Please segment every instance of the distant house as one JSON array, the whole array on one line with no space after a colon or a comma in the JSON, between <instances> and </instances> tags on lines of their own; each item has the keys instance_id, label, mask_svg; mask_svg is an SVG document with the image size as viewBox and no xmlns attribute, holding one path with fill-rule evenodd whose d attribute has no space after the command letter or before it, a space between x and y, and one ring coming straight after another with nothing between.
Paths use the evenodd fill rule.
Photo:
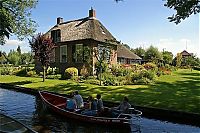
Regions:
<instances>
[{"instance_id":1,"label":"distant house","mask_svg":"<svg viewBox=\"0 0 200 133\"><path fill-rule=\"evenodd\" d=\"M117 50L117 62L120 64L130 64L137 63L141 63L142 59L142 58L130 51L129 49L122 45L118 45Z\"/></svg>"},{"instance_id":2,"label":"distant house","mask_svg":"<svg viewBox=\"0 0 200 133\"><path fill-rule=\"evenodd\" d=\"M95 51L99 49L97 48L100 46L111 45L113 48L111 52L111 57L110 55L109 60L110 64L116 64L118 60L121 63L131 63L135 60L141 59L139 57L134 54L129 50L125 48L120 46L117 42L117 41L113 36L102 24L96 17L96 13L95 10L91 9L90 11L89 9L89 16L84 18L65 22L64 23L63 18L57 18L57 24L48 31L45 35L52 38L54 43L56 44L56 48L53 52L51 62L51 67L58 67L62 74L66 68L71 67L75 67L79 69L80 70L84 66L85 66L90 70L91 74L95 74L95 64L97 61L95 54ZM90 60L89 64L88 60Z\"/></svg>"},{"instance_id":3,"label":"distant house","mask_svg":"<svg viewBox=\"0 0 200 133\"><path fill-rule=\"evenodd\" d=\"M182 56L182 58L190 57L193 56L193 53L190 53L185 50L184 50L180 53Z\"/></svg>"}]
</instances>

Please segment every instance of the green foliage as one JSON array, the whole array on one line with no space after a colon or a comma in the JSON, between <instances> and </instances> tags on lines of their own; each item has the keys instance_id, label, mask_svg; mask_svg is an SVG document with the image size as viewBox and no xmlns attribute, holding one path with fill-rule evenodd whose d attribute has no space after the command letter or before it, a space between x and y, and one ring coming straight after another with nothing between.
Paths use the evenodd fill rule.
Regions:
<instances>
[{"instance_id":1,"label":"green foliage","mask_svg":"<svg viewBox=\"0 0 200 133\"><path fill-rule=\"evenodd\" d=\"M179 67L181 66L182 58L182 56L179 52L176 57L176 66Z\"/></svg>"},{"instance_id":2,"label":"green foliage","mask_svg":"<svg viewBox=\"0 0 200 133\"><path fill-rule=\"evenodd\" d=\"M71 67L66 69L64 74L62 78L65 79L71 79L76 76L78 76L78 69L74 67Z\"/></svg>"},{"instance_id":3,"label":"green foliage","mask_svg":"<svg viewBox=\"0 0 200 133\"><path fill-rule=\"evenodd\" d=\"M147 64L143 64L143 66L146 70L150 70L157 71L158 68L157 68L156 64L152 63L145 63Z\"/></svg>"},{"instance_id":4,"label":"green foliage","mask_svg":"<svg viewBox=\"0 0 200 133\"><path fill-rule=\"evenodd\" d=\"M27 70L24 68L21 69L16 72L16 76L27 76Z\"/></svg>"},{"instance_id":5,"label":"green foliage","mask_svg":"<svg viewBox=\"0 0 200 133\"><path fill-rule=\"evenodd\" d=\"M80 71L80 75L84 77L82 78L85 78L86 79L89 75L88 69L85 67L85 64L82 69Z\"/></svg>"},{"instance_id":6,"label":"green foliage","mask_svg":"<svg viewBox=\"0 0 200 133\"><path fill-rule=\"evenodd\" d=\"M20 59L20 55L17 51L11 50L10 51L8 54L8 58L7 56L9 62L14 65L19 65L20 61L21 57Z\"/></svg>"},{"instance_id":7,"label":"green foliage","mask_svg":"<svg viewBox=\"0 0 200 133\"><path fill-rule=\"evenodd\" d=\"M181 20L187 19L186 18L193 14L196 14L200 12L200 5L199 0L167 0L166 4L165 5L166 7L174 9L176 12L175 16L174 14L170 17L167 18L171 21L169 22L173 22L177 24L178 24L182 21Z\"/></svg>"},{"instance_id":8,"label":"green foliage","mask_svg":"<svg viewBox=\"0 0 200 133\"><path fill-rule=\"evenodd\" d=\"M100 81L96 79L88 79L84 81L84 83L96 85L100 85L99 84Z\"/></svg>"},{"instance_id":9,"label":"green foliage","mask_svg":"<svg viewBox=\"0 0 200 133\"><path fill-rule=\"evenodd\" d=\"M36 30L36 23L30 18L31 14L31 9L36 7L37 1L35 0L27 0L23 1L13 0L2 0L4 1L0 1L0 15L1 21L0 25L1 29L0 36L0 43L2 46L5 42L5 37L9 38L10 34L14 33L20 40L24 39L26 37L33 35L33 34Z\"/></svg>"},{"instance_id":10,"label":"green foliage","mask_svg":"<svg viewBox=\"0 0 200 133\"><path fill-rule=\"evenodd\" d=\"M172 64L173 56L172 52L167 51L163 51L162 53L163 57L163 60L164 64Z\"/></svg>"},{"instance_id":11,"label":"green foliage","mask_svg":"<svg viewBox=\"0 0 200 133\"><path fill-rule=\"evenodd\" d=\"M150 61L148 62L153 62L157 64L159 61L160 60L162 59L162 55L158 50L158 48L154 47L151 45L146 51L144 57L144 59Z\"/></svg>"},{"instance_id":12,"label":"green foliage","mask_svg":"<svg viewBox=\"0 0 200 133\"><path fill-rule=\"evenodd\" d=\"M26 76L31 77L36 77L37 75L35 70L31 70L27 72Z\"/></svg>"},{"instance_id":13,"label":"green foliage","mask_svg":"<svg viewBox=\"0 0 200 133\"><path fill-rule=\"evenodd\" d=\"M145 51L142 47L139 47L135 49L131 49L131 51L140 57L144 57Z\"/></svg>"},{"instance_id":14,"label":"green foliage","mask_svg":"<svg viewBox=\"0 0 200 133\"><path fill-rule=\"evenodd\" d=\"M101 64L101 62L96 62L95 66L97 74L97 76L100 72L100 69L102 73L109 71L108 70L108 65L104 60Z\"/></svg>"}]
</instances>

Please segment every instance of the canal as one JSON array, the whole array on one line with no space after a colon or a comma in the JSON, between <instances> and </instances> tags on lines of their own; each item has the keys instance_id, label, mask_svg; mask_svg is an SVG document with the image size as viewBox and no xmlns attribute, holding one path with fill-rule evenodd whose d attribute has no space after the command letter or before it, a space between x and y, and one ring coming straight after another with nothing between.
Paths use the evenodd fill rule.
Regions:
<instances>
[{"instance_id":1,"label":"canal","mask_svg":"<svg viewBox=\"0 0 200 133\"><path fill-rule=\"evenodd\" d=\"M42 133L57 132L65 132L74 133L78 132L91 133L118 133L131 132L131 131L124 131L126 130L119 128L121 127L109 127L90 124L77 122L78 121L68 120L63 118L43 108L42 105L40 98L32 95L5 89L1 88L0 89L0 112L16 119L33 129L37 131ZM142 118L140 121L136 122L136 125L132 127L132 128L132 132L144 133L180 133L200 133L200 127L196 127L194 126L174 123L166 121L162 121L154 119L152 119Z\"/></svg>"}]
</instances>

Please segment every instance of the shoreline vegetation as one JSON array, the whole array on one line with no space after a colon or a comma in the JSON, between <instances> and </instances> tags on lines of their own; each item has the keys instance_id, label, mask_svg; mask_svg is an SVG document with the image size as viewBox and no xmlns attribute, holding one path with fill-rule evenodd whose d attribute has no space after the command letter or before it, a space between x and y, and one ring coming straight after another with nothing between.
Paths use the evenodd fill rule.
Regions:
<instances>
[{"instance_id":1,"label":"shoreline vegetation","mask_svg":"<svg viewBox=\"0 0 200 133\"><path fill-rule=\"evenodd\" d=\"M156 82L148 85L134 85L112 86L102 86L94 85L83 83L78 83L74 81L68 80L48 79L44 82L42 82L41 78L29 77L23 77L6 75L6 76L0 75L0 83L5 83L11 85L15 85L17 86L30 88L38 90L43 90L50 91L63 94L67 94L75 90L79 90L79 92L85 99L89 95L95 96L97 93L101 93L103 100L113 102L120 102L124 96L128 96L131 104L134 105L147 107L151 107L170 110L175 111L180 111L190 113L200 114L200 102L199 104L200 98L200 71L195 70L191 71L190 69L179 69L179 70L172 72L171 75L163 75L157 78Z\"/></svg>"}]
</instances>

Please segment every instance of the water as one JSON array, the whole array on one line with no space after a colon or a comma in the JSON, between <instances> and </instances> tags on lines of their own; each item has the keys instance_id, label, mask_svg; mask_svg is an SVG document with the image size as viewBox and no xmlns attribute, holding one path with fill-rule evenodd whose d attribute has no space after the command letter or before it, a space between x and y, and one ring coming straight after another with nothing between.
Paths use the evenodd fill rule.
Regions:
<instances>
[{"instance_id":1,"label":"water","mask_svg":"<svg viewBox=\"0 0 200 133\"><path fill-rule=\"evenodd\" d=\"M131 132L131 131L122 129L119 127L109 127L90 124L78 122L76 121L66 119L53 113L43 109L40 98L39 97L10 90L0 88L0 112L16 119L35 130L42 133L57 132L65 132L74 133L78 132L95 133L105 133L103 132L109 133L113 132L114 133ZM145 133L200 133L200 127L197 127L188 125L171 123L171 122L156 120L152 119L142 118L139 123L134 123L137 125L132 126L132 131L132 132Z\"/></svg>"}]
</instances>

